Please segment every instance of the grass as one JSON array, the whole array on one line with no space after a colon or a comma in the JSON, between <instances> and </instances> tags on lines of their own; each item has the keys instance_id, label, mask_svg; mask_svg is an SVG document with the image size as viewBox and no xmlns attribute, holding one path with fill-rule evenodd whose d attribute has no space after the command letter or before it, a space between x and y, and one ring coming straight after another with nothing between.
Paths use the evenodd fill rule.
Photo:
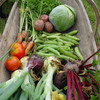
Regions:
<instances>
[{"instance_id":1,"label":"grass","mask_svg":"<svg viewBox=\"0 0 100 100\"><path fill-rule=\"evenodd\" d=\"M93 9L89 3L85 0L82 0L84 6L88 15L92 28L94 28L95 22L95 14ZM96 3L99 13L100 13L100 0L94 0L95 4Z\"/></svg>"},{"instance_id":2,"label":"grass","mask_svg":"<svg viewBox=\"0 0 100 100\"><path fill-rule=\"evenodd\" d=\"M6 19L5 18L1 18L0 16L0 23L2 23L0 26L0 34L2 34L6 23Z\"/></svg>"},{"instance_id":3,"label":"grass","mask_svg":"<svg viewBox=\"0 0 100 100\"><path fill-rule=\"evenodd\" d=\"M95 14L93 9L89 3L85 0L82 0L84 6L88 15L92 28L93 29L94 29L95 23ZM96 38L96 42L98 49L100 46L100 26L99 24L98 30L98 34ZM95 2L98 9L100 15L100 0L94 0L94 2Z\"/></svg>"},{"instance_id":4,"label":"grass","mask_svg":"<svg viewBox=\"0 0 100 100\"><path fill-rule=\"evenodd\" d=\"M0 27L0 34L2 34L7 20L7 18L9 14L12 7L12 2L10 2L7 0L0 8L0 24L1 22Z\"/></svg>"}]
</instances>

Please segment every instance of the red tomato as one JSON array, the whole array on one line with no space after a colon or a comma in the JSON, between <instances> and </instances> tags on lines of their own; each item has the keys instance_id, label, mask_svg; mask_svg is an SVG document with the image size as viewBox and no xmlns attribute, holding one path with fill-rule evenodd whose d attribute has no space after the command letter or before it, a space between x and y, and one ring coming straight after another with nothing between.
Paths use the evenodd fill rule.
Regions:
<instances>
[{"instance_id":1,"label":"red tomato","mask_svg":"<svg viewBox=\"0 0 100 100\"><path fill-rule=\"evenodd\" d=\"M20 59L21 58L25 56L25 51L23 45L20 43L16 42L11 51L10 52L11 55L14 56L15 56ZM11 47L14 43L13 42L10 46L10 49Z\"/></svg>"},{"instance_id":2,"label":"red tomato","mask_svg":"<svg viewBox=\"0 0 100 100\"><path fill-rule=\"evenodd\" d=\"M8 57L5 63L6 68L10 71L14 71L18 69L20 65L20 61L17 57L13 56L9 57Z\"/></svg>"}]
</instances>

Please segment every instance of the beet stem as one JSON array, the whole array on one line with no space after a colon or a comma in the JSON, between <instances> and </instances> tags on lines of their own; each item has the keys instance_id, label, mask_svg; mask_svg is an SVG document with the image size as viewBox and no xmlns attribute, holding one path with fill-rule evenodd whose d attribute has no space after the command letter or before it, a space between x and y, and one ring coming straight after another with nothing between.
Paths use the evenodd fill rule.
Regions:
<instances>
[{"instance_id":1,"label":"beet stem","mask_svg":"<svg viewBox=\"0 0 100 100\"><path fill-rule=\"evenodd\" d=\"M79 98L81 100L85 100L85 99L82 92L80 83L80 79L78 83L78 81L77 77L74 73L75 81L76 79L76 84L78 92Z\"/></svg>"},{"instance_id":2,"label":"beet stem","mask_svg":"<svg viewBox=\"0 0 100 100\"><path fill-rule=\"evenodd\" d=\"M73 72L71 72L72 76L72 88L74 92L74 100L78 100L77 99L75 88L75 85L74 76Z\"/></svg>"},{"instance_id":3,"label":"beet stem","mask_svg":"<svg viewBox=\"0 0 100 100\"><path fill-rule=\"evenodd\" d=\"M90 83L87 79L86 76L84 76L85 80L85 85L89 85L90 87Z\"/></svg>"},{"instance_id":4,"label":"beet stem","mask_svg":"<svg viewBox=\"0 0 100 100\"><path fill-rule=\"evenodd\" d=\"M91 77L93 76L88 73L84 73L90 77L90 78L97 86L100 85L93 77ZM82 72L85 72L81 70L79 70Z\"/></svg>"},{"instance_id":5,"label":"beet stem","mask_svg":"<svg viewBox=\"0 0 100 100\"><path fill-rule=\"evenodd\" d=\"M81 67L82 68L88 68L92 66L92 62L91 64L88 64Z\"/></svg>"},{"instance_id":6,"label":"beet stem","mask_svg":"<svg viewBox=\"0 0 100 100\"><path fill-rule=\"evenodd\" d=\"M97 86L100 85L89 73L86 73L86 75L90 76L91 79Z\"/></svg>"},{"instance_id":7,"label":"beet stem","mask_svg":"<svg viewBox=\"0 0 100 100\"><path fill-rule=\"evenodd\" d=\"M100 51L100 49L98 49L98 50L85 60L79 67L81 67L91 58L97 53Z\"/></svg>"},{"instance_id":8,"label":"beet stem","mask_svg":"<svg viewBox=\"0 0 100 100\"><path fill-rule=\"evenodd\" d=\"M71 88L71 71L68 71L67 74L67 84L68 88L67 91L66 100L71 100L72 91Z\"/></svg>"},{"instance_id":9,"label":"beet stem","mask_svg":"<svg viewBox=\"0 0 100 100\"><path fill-rule=\"evenodd\" d=\"M93 69L85 68L88 70L95 71L97 70Z\"/></svg>"}]
</instances>

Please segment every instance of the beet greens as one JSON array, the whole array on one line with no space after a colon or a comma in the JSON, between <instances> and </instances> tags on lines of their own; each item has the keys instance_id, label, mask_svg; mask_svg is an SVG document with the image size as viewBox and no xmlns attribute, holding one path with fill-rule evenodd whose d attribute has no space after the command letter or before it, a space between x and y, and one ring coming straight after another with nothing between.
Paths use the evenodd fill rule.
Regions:
<instances>
[{"instance_id":1,"label":"beet greens","mask_svg":"<svg viewBox=\"0 0 100 100\"><path fill-rule=\"evenodd\" d=\"M100 93L95 89L98 88L99 88L100 91L100 79L99 81L100 75L99 77L100 72L100 71L99 71L90 67L94 66L93 65L93 63L92 63L85 65L86 62L96 54L100 51L100 49L98 50L94 53L94 54L87 58L84 62L80 63L78 62L79 63L71 62L67 61L67 62L63 68L63 69L62 73L66 73L68 75L66 75L67 80L66 84L67 82L67 87L66 100L72 100L70 99L74 98L74 100L85 100L90 98L90 97L86 95L87 94L83 92L83 88L87 88L86 87L88 88L90 86L91 88L91 85L93 89L90 90L97 94L97 92ZM61 78L59 79L58 77L58 79L56 78L54 81L54 83L56 86L55 81L63 81L61 82L60 83L66 82L64 81L66 79L62 77L66 77L61 75L59 75L60 77ZM94 64L97 64L97 61L95 61L96 63ZM55 77L57 77L57 76L56 74ZM58 87L60 84L58 85L57 83ZM98 97L98 96L99 95L95 96ZM91 99L93 97L92 95ZM63 80L61 80L60 79L63 79ZM98 83L97 81L98 79Z\"/></svg>"}]
</instances>

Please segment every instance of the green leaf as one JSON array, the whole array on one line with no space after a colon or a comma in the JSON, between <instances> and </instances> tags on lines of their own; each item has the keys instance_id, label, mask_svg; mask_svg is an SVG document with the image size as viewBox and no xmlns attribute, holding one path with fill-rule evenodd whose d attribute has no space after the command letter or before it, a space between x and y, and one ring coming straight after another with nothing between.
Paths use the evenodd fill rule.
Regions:
<instances>
[{"instance_id":1,"label":"green leaf","mask_svg":"<svg viewBox=\"0 0 100 100\"><path fill-rule=\"evenodd\" d=\"M96 96L92 95L91 96L90 100L98 100L100 99Z\"/></svg>"},{"instance_id":2,"label":"green leaf","mask_svg":"<svg viewBox=\"0 0 100 100\"><path fill-rule=\"evenodd\" d=\"M100 51L96 54L98 55L98 59L93 61L92 64L94 68L98 63L100 66Z\"/></svg>"},{"instance_id":3,"label":"green leaf","mask_svg":"<svg viewBox=\"0 0 100 100\"><path fill-rule=\"evenodd\" d=\"M97 59L96 61L95 59L92 63L93 67L95 67L98 63Z\"/></svg>"},{"instance_id":4,"label":"green leaf","mask_svg":"<svg viewBox=\"0 0 100 100\"><path fill-rule=\"evenodd\" d=\"M97 59L99 65L100 63L100 52L97 53L98 57L98 61Z\"/></svg>"},{"instance_id":5,"label":"green leaf","mask_svg":"<svg viewBox=\"0 0 100 100\"><path fill-rule=\"evenodd\" d=\"M100 84L97 88L97 91L100 97Z\"/></svg>"},{"instance_id":6,"label":"green leaf","mask_svg":"<svg viewBox=\"0 0 100 100\"><path fill-rule=\"evenodd\" d=\"M100 71L98 70L97 70L94 77L96 81L100 84Z\"/></svg>"}]
</instances>

